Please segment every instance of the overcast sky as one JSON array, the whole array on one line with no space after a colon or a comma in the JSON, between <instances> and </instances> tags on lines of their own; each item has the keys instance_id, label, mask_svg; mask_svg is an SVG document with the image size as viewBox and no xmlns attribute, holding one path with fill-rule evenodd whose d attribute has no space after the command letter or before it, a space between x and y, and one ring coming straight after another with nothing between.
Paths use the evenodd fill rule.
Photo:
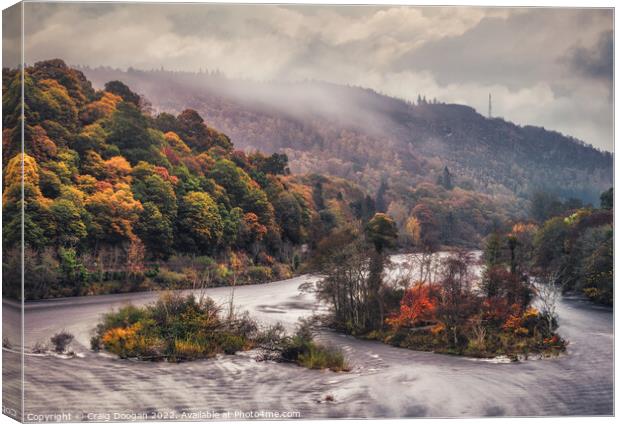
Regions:
<instances>
[{"instance_id":1,"label":"overcast sky","mask_svg":"<svg viewBox=\"0 0 620 424\"><path fill-rule=\"evenodd\" d=\"M613 17L611 9L526 9L445 7L289 6L170 4L53 4L27 3L25 14L25 54L27 63L55 57L80 65L191 70L218 68L229 76L265 80L299 80L308 78L365 86L400 98L415 99L419 93L441 101L468 104L486 115L488 94L492 93L494 114L519 123L539 125L574 136L605 150L613 150ZM4 60L9 60L10 50L5 49Z\"/></svg>"}]
</instances>

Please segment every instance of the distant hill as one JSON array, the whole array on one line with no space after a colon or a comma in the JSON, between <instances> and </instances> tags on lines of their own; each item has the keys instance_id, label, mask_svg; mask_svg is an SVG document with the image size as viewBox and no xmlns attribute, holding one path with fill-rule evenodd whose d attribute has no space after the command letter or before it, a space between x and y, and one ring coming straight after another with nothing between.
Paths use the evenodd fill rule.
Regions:
<instances>
[{"instance_id":1,"label":"distant hill","mask_svg":"<svg viewBox=\"0 0 620 424\"><path fill-rule=\"evenodd\" d=\"M390 188L388 196L407 192L409 187L423 182L436 183L447 165L457 187L485 193L503 202L515 201L523 209L523 201L541 189L565 198L573 197L597 204L599 195L612 184L613 154L596 149L574 138L538 127L516 125L499 118L489 119L479 114L472 108L463 105L423 102L417 105L379 94L367 89L317 82L289 83L266 83L228 79L217 73L190 73L80 68L97 88L111 80L121 80L146 97L157 111L179 112L188 107L196 109L210 125L228 134L236 146L245 149L287 153L292 172L317 172L335 175L359 182L374 191L386 179Z\"/></svg>"}]
</instances>

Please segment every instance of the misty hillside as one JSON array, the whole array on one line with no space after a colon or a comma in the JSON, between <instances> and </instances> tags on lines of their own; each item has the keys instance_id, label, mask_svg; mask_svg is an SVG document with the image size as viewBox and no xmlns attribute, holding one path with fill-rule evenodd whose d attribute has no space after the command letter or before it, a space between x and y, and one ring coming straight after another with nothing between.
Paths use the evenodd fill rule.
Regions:
<instances>
[{"instance_id":1,"label":"misty hillside","mask_svg":"<svg viewBox=\"0 0 620 424\"><path fill-rule=\"evenodd\" d=\"M98 89L109 80L121 80L145 97L156 111L179 112L188 107L196 109L210 125L228 134L236 146L244 149L287 153L293 173L317 172L335 175L360 182L372 191L378 188L382 179L387 181L392 192L405 193L412 186L423 182L436 183L447 165L457 188L482 192L507 204L516 194L520 206L536 190L547 190L565 198L574 197L597 204L599 194L612 184L613 156L573 138L543 128L517 125L499 118L488 119L467 106L422 101L416 105L379 94L371 90L316 82L292 83L264 83L228 79L216 73L183 73L164 71L123 71L107 68L81 69Z\"/></svg>"}]
</instances>

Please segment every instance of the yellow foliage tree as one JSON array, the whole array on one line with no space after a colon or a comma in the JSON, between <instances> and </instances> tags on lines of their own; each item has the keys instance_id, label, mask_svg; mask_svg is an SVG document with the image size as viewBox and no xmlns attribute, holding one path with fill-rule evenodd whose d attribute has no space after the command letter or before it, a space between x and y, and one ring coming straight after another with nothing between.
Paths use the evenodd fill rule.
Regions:
<instances>
[{"instance_id":1,"label":"yellow foliage tree","mask_svg":"<svg viewBox=\"0 0 620 424\"><path fill-rule=\"evenodd\" d=\"M190 153L191 149L187 145L179 136L179 135L172 131L168 131L170 132L166 132L164 136L166 141L171 147L180 152L185 153Z\"/></svg>"},{"instance_id":2,"label":"yellow foliage tree","mask_svg":"<svg viewBox=\"0 0 620 424\"><path fill-rule=\"evenodd\" d=\"M421 226L419 220L414 216L408 219L406 223L406 228L407 234L411 239L414 245L419 244L420 240L421 230Z\"/></svg>"},{"instance_id":3,"label":"yellow foliage tree","mask_svg":"<svg viewBox=\"0 0 620 424\"><path fill-rule=\"evenodd\" d=\"M132 168L129 162L122 156L114 156L103 163L106 173L108 181L118 183L127 183L127 184L131 182L131 175Z\"/></svg>"}]
</instances>

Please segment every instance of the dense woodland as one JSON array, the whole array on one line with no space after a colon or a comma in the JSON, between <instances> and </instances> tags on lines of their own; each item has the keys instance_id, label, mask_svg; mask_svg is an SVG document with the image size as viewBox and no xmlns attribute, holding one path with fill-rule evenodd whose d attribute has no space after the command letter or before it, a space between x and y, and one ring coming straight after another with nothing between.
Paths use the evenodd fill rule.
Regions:
<instances>
[{"instance_id":1,"label":"dense woodland","mask_svg":"<svg viewBox=\"0 0 620 424\"><path fill-rule=\"evenodd\" d=\"M473 253L460 250L443 257L432 254L425 259L424 255L411 256L399 266L412 272L390 276L388 251L396 242L396 225L387 215L377 214L363 229L352 228L340 230L331 238L323 241L317 261L324 277L315 286L309 285L307 289L316 291L318 297L332 307L327 324L350 334L407 348L482 357L507 356L515 359L525 354L554 355L565 350L565 342L557 333L557 316L555 310L555 291L546 292L538 287L531 273L530 262L524 256L529 246L518 244L513 246L518 257L508 261L486 254L481 281L475 275L475 267L480 266ZM427 266L432 267L432 272L417 272ZM541 305L534 305L534 298L542 299ZM412 232L419 233L421 228L411 227ZM545 281L544 288L551 288L549 281Z\"/></svg>"},{"instance_id":2,"label":"dense woodland","mask_svg":"<svg viewBox=\"0 0 620 424\"><path fill-rule=\"evenodd\" d=\"M152 114L145 100L120 81L112 81L96 91L80 71L68 67L60 60L49 60L25 69L25 154L21 156L20 72L7 69L3 70L3 168L4 268L7 284L3 285L5 294L20 295L21 190L22 164L24 172L25 293L29 299L158 288L177 288L265 281L289 276L298 269L305 252L334 227L352 220L365 219L374 212L373 202L355 185L340 179L311 175L303 177L290 176L286 155L236 152L229 138L206 124L197 112L188 108L176 116L166 113Z\"/></svg>"},{"instance_id":3,"label":"dense woodland","mask_svg":"<svg viewBox=\"0 0 620 424\"><path fill-rule=\"evenodd\" d=\"M343 177L360 183L376 194L384 183L384 212L389 208L399 214L404 208L407 214L420 203L420 187L424 184L433 186L424 191L424 202L432 208L439 203L445 211L452 210L453 215L445 214L443 222L456 221L455 228L466 228L465 233L445 240L451 245L482 238L496 221L507 217L523 219L533 192L544 191L556 193L564 199L573 198L596 205L599 194L612 184L613 157L578 140L543 128L516 125L500 118L486 118L467 106L443 103L420 96L416 102L408 102L385 96L367 89L311 81L295 83L259 82L229 79L218 72L187 73L164 70L143 71L132 69L123 71L106 68L82 68L86 75L98 86L110 80L121 79L149 99L154 109L180 112L188 106L198 110L207 121L230 136L239 148L287 154L292 172L298 173L315 172ZM452 177L452 186L458 190L441 191L439 182L447 165ZM455 217L464 203L476 218Z\"/></svg>"},{"instance_id":4,"label":"dense woodland","mask_svg":"<svg viewBox=\"0 0 620 424\"><path fill-rule=\"evenodd\" d=\"M565 350L566 342L557 333L557 303L561 294L567 292L584 294L595 302L607 305L613 305L613 188L601 194L601 208L583 207L572 201L562 202L550 195L538 194L532 205L532 215L540 214L540 219L506 223L485 238L483 255L478 261L470 251L458 250L443 256L437 251L439 232L413 215L405 225L418 254L406 257L397 267L406 273L390 274L393 265L388 253L398 242L397 225L388 215L377 213L365 227L350 227L336 230L331 237L322 241L314 260L324 277L315 285L306 286L331 307L327 323L340 330L357 336L378 340L401 347L482 357L507 356L514 359L531 355L555 355ZM475 274L478 267L482 270L479 279Z\"/></svg>"}]
</instances>

